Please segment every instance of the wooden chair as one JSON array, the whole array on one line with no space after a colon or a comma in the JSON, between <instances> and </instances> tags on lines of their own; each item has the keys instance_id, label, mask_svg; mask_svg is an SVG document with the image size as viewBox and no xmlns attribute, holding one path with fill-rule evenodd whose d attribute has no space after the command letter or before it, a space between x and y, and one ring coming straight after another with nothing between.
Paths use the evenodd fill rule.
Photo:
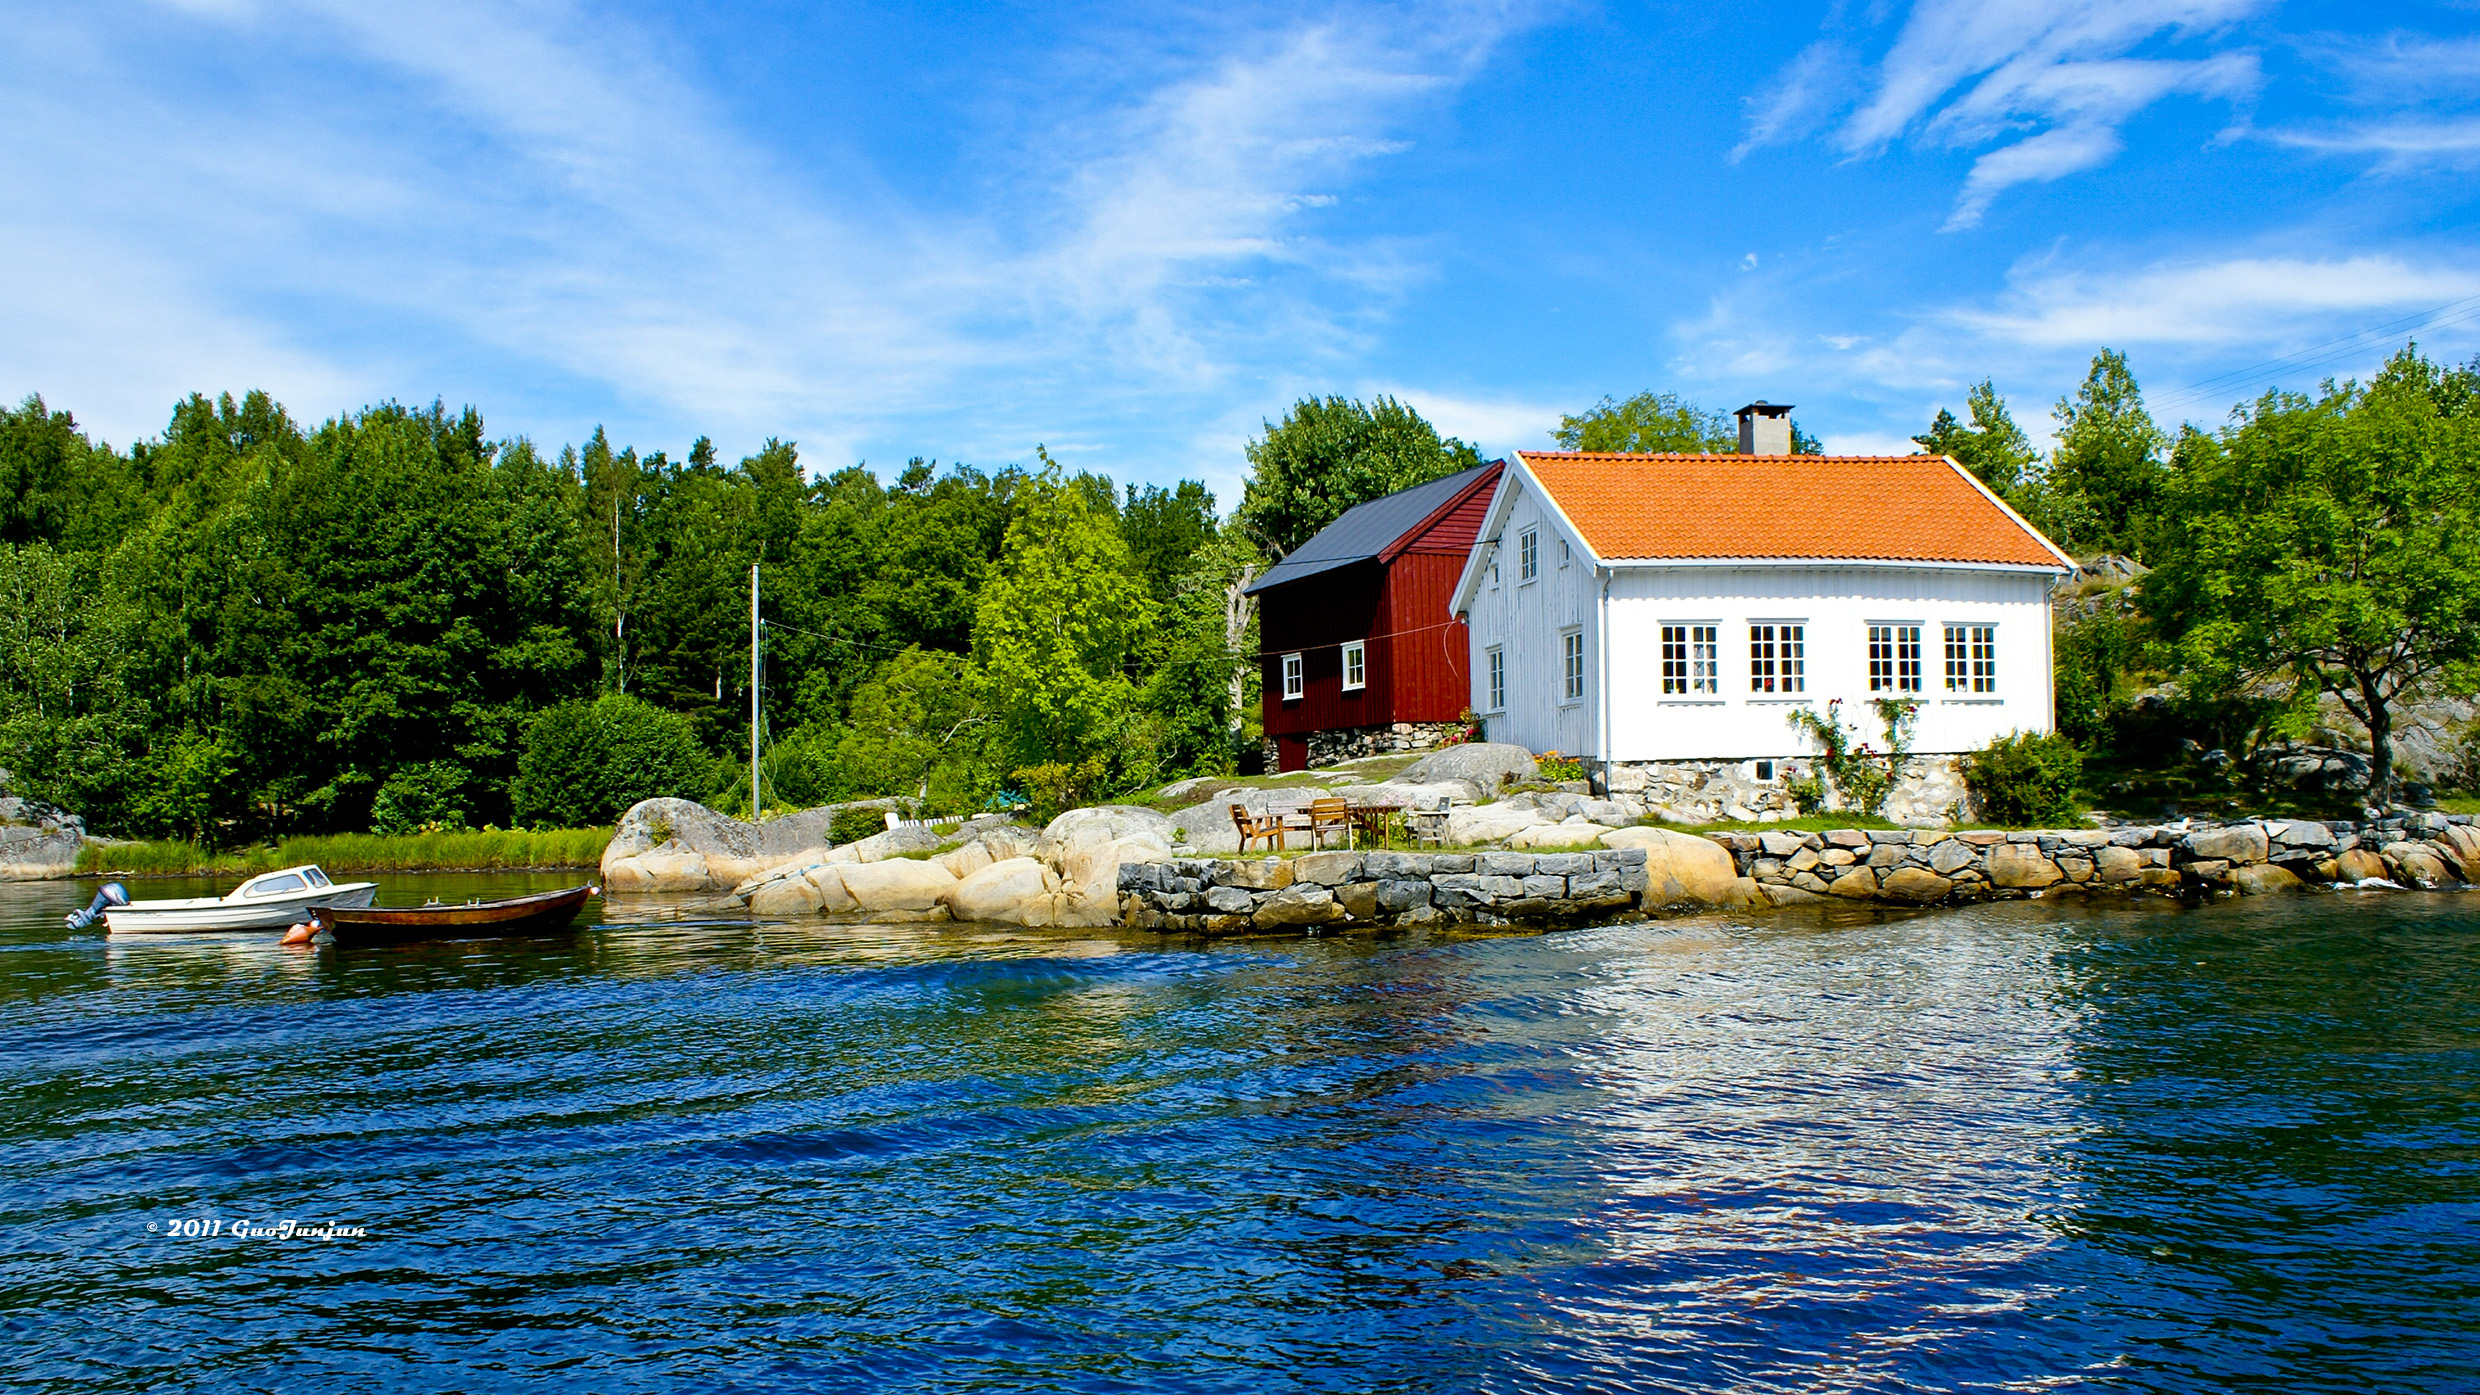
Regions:
<instances>
[{"instance_id":1,"label":"wooden chair","mask_svg":"<svg viewBox=\"0 0 2480 1395\"><path fill-rule=\"evenodd\" d=\"M1310 832L1312 828L1308 799L1298 795L1274 795L1267 800L1267 815L1277 820L1282 828L1276 840L1278 848L1287 850L1288 834L1293 831Z\"/></svg>"},{"instance_id":2,"label":"wooden chair","mask_svg":"<svg viewBox=\"0 0 2480 1395\"><path fill-rule=\"evenodd\" d=\"M1347 800L1340 797L1319 798L1311 802L1308 809L1309 827L1313 848L1323 847L1323 837L1331 834L1340 834L1348 848L1353 846L1353 822Z\"/></svg>"},{"instance_id":3,"label":"wooden chair","mask_svg":"<svg viewBox=\"0 0 2480 1395\"><path fill-rule=\"evenodd\" d=\"M1240 837L1240 850L1244 853L1248 851L1252 841L1263 840L1275 847L1280 848L1283 830L1282 819L1273 813L1263 816L1252 815L1242 803L1234 802L1229 807Z\"/></svg>"},{"instance_id":4,"label":"wooden chair","mask_svg":"<svg viewBox=\"0 0 2480 1395\"><path fill-rule=\"evenodd\" d=\"M1409 814L1411 839L1416 844L1426 843L1444 847L1447 827L1452 805L1448 796L1439 796L1431 806L1414 808Z\"/></svg>"}]
</instances>

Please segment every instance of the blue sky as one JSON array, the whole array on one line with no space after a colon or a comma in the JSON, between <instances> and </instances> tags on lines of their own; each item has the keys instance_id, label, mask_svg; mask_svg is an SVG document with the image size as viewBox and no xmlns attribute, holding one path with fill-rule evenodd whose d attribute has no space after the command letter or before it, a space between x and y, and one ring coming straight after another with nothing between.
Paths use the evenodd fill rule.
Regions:
<instances>
[{"instance_id":1,"label":"blue sky","mask_svg":"<svg viewBox=\"0 0 2480 1395\"><path fill-rule=\"evenodd\" d=\"M0 393L38 393L116 443L158 431L178 395L265 386L308 420L387 398L479 405L493 431L556 447L606 424L617 440L679 453L706 433L730 456L786 436L813 470L926 456L994 465L1052 453L1129 481L1201 476L1232 500L1247 437L1301 394L1393 392L1491 452L1544 443L1560 412L1652 387L1728 409L1754 396L1789 402L1832 450L1891 449L1989 375L2037 436L2098 346L2126 349L2161 416L2212 421L2259 388L2364 372L2412 328L2440 356L2480 353L2480 16L2470 4L2317 5L2207 0L1696 7L1622 4L1192 5L353 4L298 0L0 2L13 41L1 55Z\"/></svg>"}]
</instances>

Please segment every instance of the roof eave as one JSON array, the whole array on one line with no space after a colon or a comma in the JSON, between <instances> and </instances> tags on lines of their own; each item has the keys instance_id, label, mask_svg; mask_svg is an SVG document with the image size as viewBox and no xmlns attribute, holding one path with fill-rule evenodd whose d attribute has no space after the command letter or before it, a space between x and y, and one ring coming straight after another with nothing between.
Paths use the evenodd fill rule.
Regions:
<instances>
[{"instance_id":1,"label":"roof eave","mask_svg":"<svg viewBox=\"0 0 2480 1395\"><path fill-rule=\"evenodd\" d=\"M1616 569L1690 568L1847 567L1882 569L1920 569L2006 571L2061 575L2074 570L2072 563L1915 558L1797 556L1793 557L1653 557L1608 559L1601 564Z\"/></svg>"}]
</instances>

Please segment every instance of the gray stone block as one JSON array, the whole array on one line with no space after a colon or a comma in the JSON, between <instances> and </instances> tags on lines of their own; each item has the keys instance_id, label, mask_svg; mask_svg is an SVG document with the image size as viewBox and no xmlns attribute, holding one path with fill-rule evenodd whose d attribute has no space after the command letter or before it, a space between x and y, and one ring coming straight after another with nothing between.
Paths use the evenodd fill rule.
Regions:
<instances>
[{"instance_id":1,"label":"gray stone block","mask_svg":"<svg viewBox=\"0 0 2480 1395\"><path fill-rule=\"evenodd\" d=\"M1204 903L1212 911L1224 914L1245 914L1253 909L1255 900L1247 890L1234 887L1216 887L1204 894Z\"/></svg>"},{"instance_id":2,"label":"gray stone block","mask_svg":"<svg viewBox=\"0 0 2480 1395\"><path fill-rule=\"evenodd\" d=\"M1626 896L1628 889L1622 886L1619 874L1612 872L1591 872L1586 874L1567 877L1567 893L1570 898L1583 901L1591 901L1612 896Z\"/></svg>"},{"instance_id":3,"label":"gray stone block","mask_svg":"<svg viewBox=\"0 0 2480 1395\"><path fill-rule=\"evenodd\" d=\"M1535 868L1535 855L1528 853L1508 853L1492 852L1478 855L1476 872L1482 875L1519 878L1533 874Z\"/></svg>"},{"instance_id":4,"label":"gray stone block","mask_svg":"<svg viewBox=\"0 0 2480 1395\"><path fill-rule=\"evenodd\" d=\"M1516 877L1476 874L1449 874L1432 877L1434 893L1452 893L1464 899L1468 904L1489 905L1501 900L1519 899L1524 893L1524 882Z\"/></svg>"},{"instance_id":5,"label":"gray stone block","mask_svg":"<svg viewBox=\"0 0 2480 1395\"><path fill-rule=\"evenodd\" d=\"M1433 855L1422 853L1381 852L1367 853L1363 865L1363 874L1379 881L1425 878L1432 872Z\"/></svg>"},{"instance_id":6,"label":"gray stone block","mask_svg":"<svg viewBox=\"0 0 2480 1395\"><path fill-rule=\"evenodd\" d=\"M1930 850L1929 865L1937 874L1949 876L1970 865L1976 860L1977 850L1960 840L1949 838L1936 843Z\"/></svg>"},{"instance_id":7,"label":"gray stone block","mask_svg":"<svg viewBox=\"0 0 2480 1395\"><path fill-rule=\"evenodd\" d=\"M1377 883L1377 905L1382 912L1401 912L1416 907L1427 907L1431 901L1432 891L1431 883L1425 878L1388 880Z\"/></svg>"},{"instance_id":8,"label":"gray stone block","mask_svg":"<svg viewBox=\"0 0 2480 1395\"><path fill-rule=\"evenodd\" d=\"M1913 833L1908 830L1868 830L1867 836L1871 845L1907 845L1913 842Z\"/></svg>"},{"instance_id":9,"label":"gray stone block","mask_svg":"<svg viewBox=\"0 0 2480 1395\"><path fill-rule=\"evenodd\" d=\"M1534 870L1536 874L1566 877L1590 873L1596 870L1595 855L1589 852L1557 854L1536 854Z\"/></svg>"},{"instance_id":10,"label":"gray stone block","mask_svg":"<svg viewBox=\"0 0 2480 1395\"><path fill-rule=\"evenodd\" d=\"M1641 848L1600 850L1592 854L1595 868L1599 870L1617 870L1629 867L1643 867L1646 862L1646 850Z\"/></svg>"},{"instance_id":11,"label":"gray stone block","mask_svg":"<svg viewBox=\"0 0 2480 1395\"><path fill-rule=\"evenodd\" d=\"M1642 894L1648 889L1649 880L1646 867L1640 862L1633 865L1624 865L1614 870L1611 874L1617 877L1622 889L1631 893Z\"/></svg>"},{"instance_id":12,"label":"gray stone block","mask_svg":"<svg viewBox=\"0 0 2480 1395\"><path fill-rule=\"evenodd\" d=\"M1475 858L1468 854L1436 854L1431 857L1431 872L1433 876L1441 874L1468 874L1474 871Z\"/></svg>"},{"instance_id":13,"label":"gray stone block","mask_svg":"<svg viewBox=\"0 0 2480 1395\"><path fill-rule=\"evenodd\" d=\"M1562 899L1566 897L1568 878L1561 876L1535 874L1521 878L1526 898Z\"/></svg>"},{"instance_id":14,"label":"gray stone block","mask_svg":"<svg viewBox=\"0 0 2480 1395\"><path fill-rule=\"evenodd\" d=\"M1768 856L1788 858L1808 846L1801 834L1768 832L1759 835L1762 849Z\"/></svg>"}]
</instances>

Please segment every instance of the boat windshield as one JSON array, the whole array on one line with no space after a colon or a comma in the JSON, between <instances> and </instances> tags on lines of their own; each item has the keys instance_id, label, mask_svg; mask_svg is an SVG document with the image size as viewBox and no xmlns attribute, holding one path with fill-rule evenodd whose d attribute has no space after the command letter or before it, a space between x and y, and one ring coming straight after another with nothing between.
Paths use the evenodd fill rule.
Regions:
<instances>
[{"instance_id":1,"label":"boat windshield","mask_svg":"<svg viewBox=\"0 0 2480 1395\"><path fill-rule=\"evenodd\" d=\"M315 866L304 870L311 886L324 888L332 885L331 879L319 868Z\"/></svg>"},{"instance_id":2,"label":"boat windshield","mask_svg":"<svg viewBox=\"0 0 2480 1395\"><path fill-rule=\"evenodd\" d=\"M306 885L302 875L294 872L264 878L251 884L245 890L245 894L251 896L267 896L302 890Z\"/></svg>"}]
</instances>

